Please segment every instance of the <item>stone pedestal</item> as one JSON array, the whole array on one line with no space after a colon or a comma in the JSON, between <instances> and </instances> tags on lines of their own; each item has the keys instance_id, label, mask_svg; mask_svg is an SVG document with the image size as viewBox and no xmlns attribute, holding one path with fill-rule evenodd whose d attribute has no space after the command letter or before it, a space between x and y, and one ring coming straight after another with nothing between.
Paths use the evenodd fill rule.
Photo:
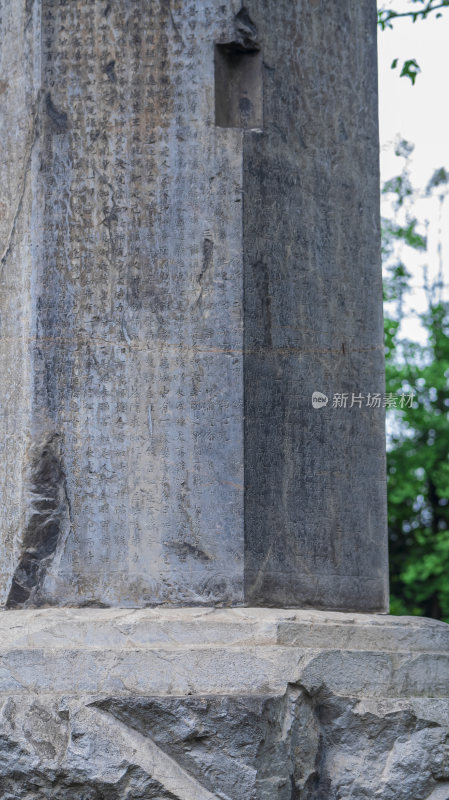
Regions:
<instances>
[{"instance_id":1,"label":"stone pedestal","mask_svg":"<svg viewBox=\"0 0 449 800\"><path fill-rule=\"evenodd\" d=\"M449 625L415 618L266 609L180 609L161 610L52 609L8 612L0 615L0 797L4 800L32 797L36 800L130 800L136 798L163 800L343 800L416 800L449 800Z\"/></svg>"},{"instance_id":2,"label":"stone pedestal","mask_svg":"<svg viewBox=\"0 0 449 800\"><path fill-rule=\"evenodd\" d=\"M344 613L386 611L388 598L385 498L385 450L382 403L366 401L383 392L383 343L379 242L375 1L235 0L0 0L0 396L0 800L448 800L448 626L428 621ZM313 392L328 396L328 404L313 408ZM328 611L289 611L265 606L332 609Z\"/></svg>"}]
</instances>

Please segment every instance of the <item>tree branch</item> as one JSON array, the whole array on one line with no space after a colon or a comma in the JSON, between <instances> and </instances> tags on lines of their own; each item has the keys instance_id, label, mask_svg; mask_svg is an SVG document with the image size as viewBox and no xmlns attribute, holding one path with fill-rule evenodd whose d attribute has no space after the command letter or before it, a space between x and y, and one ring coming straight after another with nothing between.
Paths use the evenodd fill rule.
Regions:
<instances>
[{"instance_id":1,"label":"tree branch","mask_svg":"<svg viewBox=\"0 0 449 800\"><path fill-rule=\"evenodd\" d=\"M391 22L396 19L403 18L412 18L413 22L417 21L419 19L425 19L428 15L441 9L449 7L449 0L443 0L437 4L434 3L434 0L430 0L426 6L420 10L414 11L397 12L393 10L380 10L378 13L378 23L381 28L392 27Z\"/></svg>"}]
</instances>

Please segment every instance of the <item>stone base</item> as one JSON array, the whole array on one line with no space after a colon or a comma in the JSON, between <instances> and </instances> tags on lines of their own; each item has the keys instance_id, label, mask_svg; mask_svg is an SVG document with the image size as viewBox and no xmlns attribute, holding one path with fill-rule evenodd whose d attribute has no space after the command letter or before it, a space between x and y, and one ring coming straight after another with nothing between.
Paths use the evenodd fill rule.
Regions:
<instances>
[{"instance_id":1,"label":"stone base","mask_svg":"<svg viewBox=\"0 0 449 800\"><path fill-rule=\"evenodd\" d=\"M159 609L155 610L55 609L4 612L0 617L0 694L0 800L126 800L367 800L449 800L449 625L417 618L270 609Z\"/></svg>"}]
</instances>

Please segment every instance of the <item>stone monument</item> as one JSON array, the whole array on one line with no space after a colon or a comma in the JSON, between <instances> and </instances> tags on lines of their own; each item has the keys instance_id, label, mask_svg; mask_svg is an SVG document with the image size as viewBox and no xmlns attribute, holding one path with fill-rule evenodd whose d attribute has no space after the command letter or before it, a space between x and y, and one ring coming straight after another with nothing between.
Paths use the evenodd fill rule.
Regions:
<instances>
[{"instance_id":1,"label":"stone monument","mask_svg":"<svg viewBox=\"0 0 449 800\"><path fill-rule=\"evenodd\" d=\"M379 248L376 11L375 0L247 0L60 0L0 0L0 315L1 394L0 723L0 800L101 800L313 800L359 798L448 800L449 633L443 622L388 617L382 305Z\"/></svg>"}]
</instances>

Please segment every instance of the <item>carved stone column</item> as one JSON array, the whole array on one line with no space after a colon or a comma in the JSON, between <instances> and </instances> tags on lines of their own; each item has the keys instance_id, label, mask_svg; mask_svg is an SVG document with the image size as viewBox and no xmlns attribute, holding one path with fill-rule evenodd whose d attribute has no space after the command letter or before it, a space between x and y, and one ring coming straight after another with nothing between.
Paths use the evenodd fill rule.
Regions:
<instances>
[{"instance_id":1,"label":"carved stone column","mask_svg":"<svg viewBox=\"0 0 449 800\"><path fill-rule=\"evenodd\" d=\"M329 4L253 0L243 8L230 2L3 0L4 106L2 308L4 526L2 530L1 602L10 609L51 604L125 606L209 604L299 606L348 610L386 610L387 590L383 408L366 406L368 394L383 390L381 278L379 257L375 8L372 2ZM312 392L348 394L347 407L314 409Z\"/></svg>"},{"instance_id":2,"label":"carved stone column","mask_svg":"<svg viewBox=\"0 0 449 800\"><path fill-rule=\"evenodd\" d=\"M235 0L0 0L0 330L1 398L0 441L0 800L367 800L448 800L448 627L442 623L380 615L387 607L384 435L382 402L383 372L377 157L376 6L374 0L248 0L245 6Z\"/></svg>"}]
</instances>

